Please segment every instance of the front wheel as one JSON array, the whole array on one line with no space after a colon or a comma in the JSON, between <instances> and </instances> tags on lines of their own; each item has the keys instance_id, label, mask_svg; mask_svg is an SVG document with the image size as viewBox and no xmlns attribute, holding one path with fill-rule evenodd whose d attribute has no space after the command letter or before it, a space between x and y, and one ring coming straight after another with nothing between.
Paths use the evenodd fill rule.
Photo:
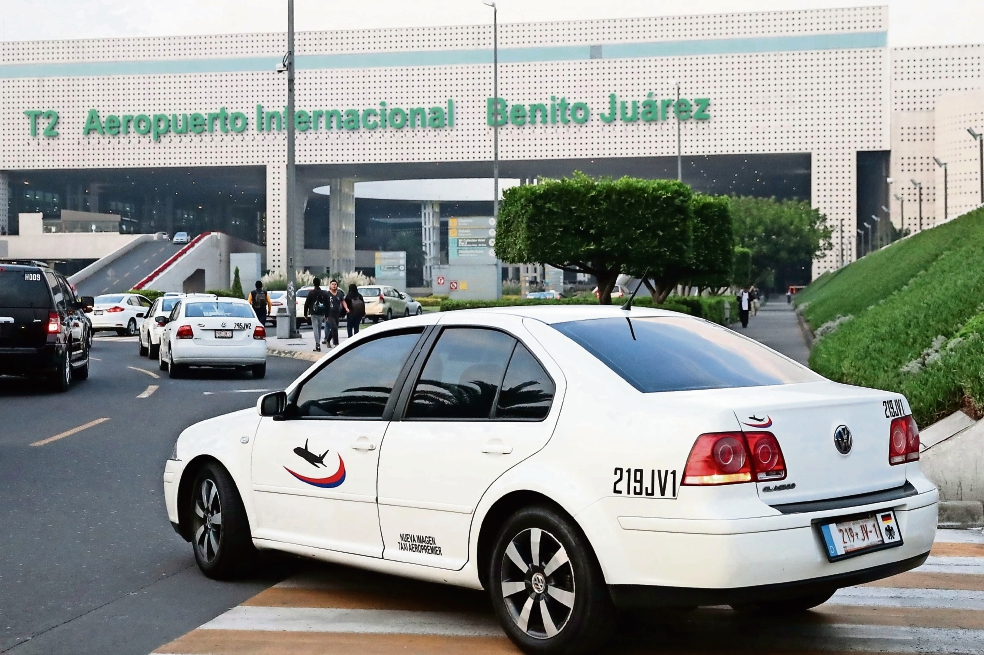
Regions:
<instances>
[{"instance_id":1,"label":"front wheel","mask_svg":"<svg viewBox=\"0 0 984 655\"><path fill-rule=\"evenodd\" d=\"M159 370L163 371L167 371L168 369L167 363L164 358L161 350L161 346L158 346L158 356Z\"/></svg>"},{"instance_id":2,"label":"front wheel","mask_svg":"<svg viewBox=\"0 0 984 655\"><path fill-rule=\"evenodd\" d=\"M200 470L192 488L191 506L189 512L193 548L196 561L201 571L208 577L215 579L230 579L248 568L255 556L248 521L242 501L234 482L226 470L216 463L208 463Z\"/></svg>"},{"instance_id":3,"label":"front wheel","mask_svg":"<svg viewBox=\"0 0 984 655\"><path fill-rule=\"evenodd\" d=\"M148 348L148 357L151 359L157 359L159 356L159 352L160 346L155 344L151 343Z\"/></svg>"},{"instance_id":4,"label":"front wheel","mask_svg":"<svg viewBox=\"0 0 984 655\"><path fill-rule=\"evenodd\" d=\"M599 565L583 533L570 520L551 508L534 506L520 511L513 515L500 530L491 557L488 584L494 609L509 638L527 653L586 653L601 647L610 636L615 617L615 610Z\"/></svg>"},{"instance_id":5,"label":"front wheel","mask_svg":"<svg viewBox=\"0 0 984 655\"><path fill-rule=\"evenodd\" d=\"M130 319L127 325L126 334L128 336L135 336L137 333L137 327L135 319Z\"/></svg>"},{"instance_id":6,"label":"front wheel","mask_svg":"<svg viewBox=\"0 0 984 655\"><path fill-rule=\"evenodd\" d=\"M422 315L422 306L416 309L415 315L419 316Z\"/></svg>"}]
</instances>

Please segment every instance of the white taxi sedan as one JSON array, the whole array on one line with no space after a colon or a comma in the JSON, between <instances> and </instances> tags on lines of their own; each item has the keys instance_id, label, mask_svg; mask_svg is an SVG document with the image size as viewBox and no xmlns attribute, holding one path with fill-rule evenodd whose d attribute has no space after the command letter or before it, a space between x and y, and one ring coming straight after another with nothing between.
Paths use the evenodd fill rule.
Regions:
<instances>
[{"instance_id":1,"label":"white taxi sedan","mask_svg":"<svg viewBox=\"0 0 984 655\"><path fill-rule=\"evenodd\" d=\"M138 332L138 327L153 303L142 295L123 293L121 294L106 294L95 297L93 309L89 315L93 331L114 331L121 336L135 336Z\"/></svg>"},{"instance_id":2,"label":"white taxi sedan","mask_svg":"<svg viewBox=\"0 0 984 655\"><path fill-rule=\"evenodd\" d=\"M731 604L775 612L801 611L825 602L838 588L880 579L917 567L926 560L935 537L938 491L919 471L919 435L905 398L897 394L833 383L767 348L720 326L665 310L543 306L460 311L396 320L347 341L286 388L260 398L256 407L199 423L182 432L164 471L164 491L170 521L192 547L201 570L210 577L227 578L249 562L256 549L271 549L399 575L487 590L499 619L512 641L528 652L581 652L599 646L610 633L616 608Z\"/></svg>"},{"instance_id":3,"label":"white taxi sedan","mask_svg":"<svg viewBox=\"0 0 984 655\"><path fill-rule=\"evenodd\" d=\"M189 296L179 298L168 316L162 316L155 319L163 328L158 356L160 369L168 371L171 378L180 377L191 366L248 368L256 379L264 378L266 371L266 332L247 300L235 298L208 298Z\"/></svg>"}]
</instances>

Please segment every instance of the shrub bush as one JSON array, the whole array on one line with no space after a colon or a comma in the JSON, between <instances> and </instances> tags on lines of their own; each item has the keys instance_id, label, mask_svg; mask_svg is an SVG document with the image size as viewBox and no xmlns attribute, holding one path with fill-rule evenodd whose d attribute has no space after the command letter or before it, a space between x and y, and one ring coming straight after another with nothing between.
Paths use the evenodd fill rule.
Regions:
<instances>
[{"instance_id":1,"label":"shrub bush","mask_svg":"<svg viewBox=\"0 0 984 655\"><path fill-rule=\"evenodd\" d=\"M153 302L165 294L163 291L156 291L153 289L131 289L126 293L135 293L142 296L151 302Z\"/></svg>"}]
</instances>

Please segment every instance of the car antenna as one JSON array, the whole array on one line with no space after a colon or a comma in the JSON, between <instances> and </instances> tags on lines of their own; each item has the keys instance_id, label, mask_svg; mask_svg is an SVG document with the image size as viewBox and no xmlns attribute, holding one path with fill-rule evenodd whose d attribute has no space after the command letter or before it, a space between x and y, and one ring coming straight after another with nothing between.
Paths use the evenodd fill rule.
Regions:
<instances>
[{"instance_id":1,"label":"car antenna","mask_svg":"<svg viewBox=\"0 0 984 655\"><path fill-rule=\"evenodd\" d=\"M639 283L636 288L630 296L628 300L622 305L621 309L625 311L631 310L632 303L636 295L643 284L643 282L648 274L650 268L647 268L644 273L644 274L640 279Z\"/></svg>"}]
</instances>

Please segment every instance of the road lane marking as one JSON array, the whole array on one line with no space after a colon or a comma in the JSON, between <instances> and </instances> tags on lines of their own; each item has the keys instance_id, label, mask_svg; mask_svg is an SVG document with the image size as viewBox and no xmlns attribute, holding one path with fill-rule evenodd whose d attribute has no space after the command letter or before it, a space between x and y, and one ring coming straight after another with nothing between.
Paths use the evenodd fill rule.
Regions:
<instances>
[{"instance_id":1,"label":"road lane marking","mask_svg":"<svg viewBox=\"0 0 984 655\"><path fill-rule=\"evenodd\" d=\"M91 356L88 358L94 361L103 361L99 358L96 358Z\"/></svg>"},{"instance_id":2,"label":"road lane marking","mask_svg":"<svg viewBox=\"0 0 984 655\"><path fill-rule=\"evenodd\" d=\"M110 420L108 417L104 417L95 420L72 429L45 439L31 443L30 446L35 447L42 446L55 441L68 437L85 430Z\"/></svg>"},{"instance_id":3,"label":"road lane marking","mask_svg":"<svg viewBox=\"0 0 984 655\"><path fill-rule=\"evenodd\" d=\"M324 636L317 633L251 632L216 630L196 630L156 650L155 655L187 655L207 653L217 655L268 655L284 653L295 655L323 655L327 650ZM444 636L379 634L373 635L336 633L331 636L330 651L333 655L365 655L371 653L378 655L450 655L460 653L490 655L521 655L517 648L505 637L448 637Z\"/></svg>"},{"instance_id":4,"label":"road lane marking","mask_svg":"<svg viewBox=\"0 0 984 655\"><path fill-rule=\"evenodd\" d=\"M146 390L137 396L135 398L141 399L150 397L153 393L157 391L159 387L158 385L149 385Z\"/></svg>"},{"instance_id":5,"label":"road lane marking","mask_svg":"<svg viewBox=\"0 0 984 655\"><path fill-rule=\"evenodd\" d=\"M138 371L146 374L155 379L159 379L160 377L159 375L151 371L144 369L131 366L126 367L131 370Z\"/></svg>"}]
</instances>

